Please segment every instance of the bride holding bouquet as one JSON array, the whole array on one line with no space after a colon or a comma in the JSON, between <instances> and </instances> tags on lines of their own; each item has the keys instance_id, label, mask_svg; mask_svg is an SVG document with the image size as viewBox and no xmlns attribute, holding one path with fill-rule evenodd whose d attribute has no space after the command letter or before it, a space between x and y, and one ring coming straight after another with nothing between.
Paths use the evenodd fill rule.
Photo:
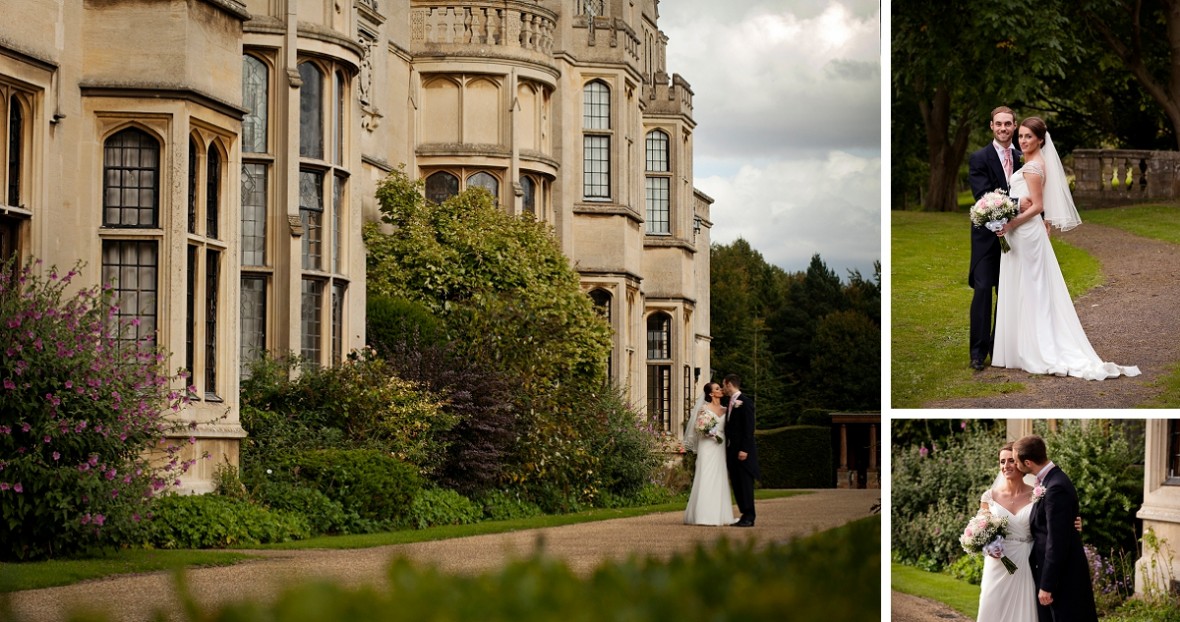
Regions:
<instances>
[{"instance_id":1,"label":"bride holding bouquet","mask_svg":"<svg viewBox=\"0 0 1180 622\"><path fill-rule=\"evenodd\" d=\"M684 437L684 445L686 449L697 453L693 483L684 518L685 524L725 526L734 523L733 505L731 501L724 434L726 411L721 404L722 390L719 384L710 382L705 385L703 399L698 401L686 426Z\"/></svg>"}]
</instances>

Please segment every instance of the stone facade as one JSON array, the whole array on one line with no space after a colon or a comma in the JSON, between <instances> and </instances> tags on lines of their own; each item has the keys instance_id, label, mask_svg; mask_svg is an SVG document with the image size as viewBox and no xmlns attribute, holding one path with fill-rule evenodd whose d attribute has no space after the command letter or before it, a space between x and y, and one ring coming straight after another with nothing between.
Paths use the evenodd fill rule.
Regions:
<instances>
[{"instance_id":1,"label":"stone facade","mask_svg":"<svg viewBox=\"0 0 1180 622\"><path fill-rule=\"evenodd\" d=\"M241 368L261 352L294 352L329 365L364 343L365 276L361 224L377 217L374 189L398 165L426 181L428 195L441 199L474 184L489 189L510 214L531 213L548 225L615 330L609 373L662 429L677 435L698 389L709 377L709 197L693 189L692 90L682 78L665 71L665 36L657 29L658 0L489 0L454 3L408 0L24 0L9 7L0 35L0 93L4 194L0 206L0 257L42 258L48 266L84 261L89 282L110 281L173 357L170 367L190 369L199 399L180 416L198 422L196 450L236 464L239 438L238 391ZM213 464L204 462L184 483L188 490L208 491Z\"/></svg>"}]
</instances>

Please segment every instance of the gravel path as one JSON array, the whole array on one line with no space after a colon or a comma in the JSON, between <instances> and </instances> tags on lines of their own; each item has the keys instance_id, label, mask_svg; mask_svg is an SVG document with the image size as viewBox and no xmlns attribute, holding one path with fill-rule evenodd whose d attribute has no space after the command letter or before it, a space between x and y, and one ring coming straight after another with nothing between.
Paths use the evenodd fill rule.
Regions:
<instances>
[{"instance_id":1,"label":"gravel path","mask_svg":"<svg viewBox=\"0 0 1180 622\"><path fill-rule=\"evenodd\" d=\"M989 367L975 376L979 382L991 384L1024 383L1025 390L984 397L926 402L925 408L1134 408L1148 401L1160 393L1150 385L1167 372L1170 365L1180 362L1180 322L1180 247L1164 242L1138 237L1120 230L1095 224L1088 224L1064 233L1054 231L1053 235L1093 255L1100 263L1106 282L1074 301L1080 320L1095 350L1104 360L1123 365L1137 365L1142 372L1141 376L1101 381L1034 375L1023 371Z\"/></svg>"},{"instance_id":2,"label":"gravel path","mask_svg":"<svg viewBox=\"0 0 1180 622\"><path fill-rule=\"evenodd\" d=\"M891 622L973 622L971 618L966 617L942 603L894 591L891 595Z\"/></svg>"},{"instance_id":3,"label":"gravel path","mask_svg":"<svg viewBox=\"0 0 1180 622\"><path fill-rule=\"evenodd\" d=\"M401 556L454 573L477 573L497 569L508 561L532 554L541 546L546 554L563 559L575 572L587 574L605 560L621 560L633 555L666 558L674 553L691 551L697 544L722 539L752 539L762 543L781 542L829 529L870 514L870 507L881 498L880 490L826 490L788 498L757 501L758 519L755 529L683 526L681 511L567 526L431 542L352 550L256 551L262 558L227 567L188 570L186 576L190 591L203 610L239 600L271 600L286 586L308 580L327 579L350 585L383 585L386 568L392 559ZM18 620L25 622L56 622L78 607L109 611L113 619L127 622L149 620L156 610L179 611L170 573L119 576L62 587L12 593L11 604Z\"/></svg>"}]
</instances>

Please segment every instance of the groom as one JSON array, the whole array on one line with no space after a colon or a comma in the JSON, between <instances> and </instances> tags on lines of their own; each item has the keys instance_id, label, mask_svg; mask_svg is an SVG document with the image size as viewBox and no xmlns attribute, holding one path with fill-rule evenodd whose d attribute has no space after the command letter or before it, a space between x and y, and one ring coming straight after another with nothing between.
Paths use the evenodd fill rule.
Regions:
<instances>
[{"instance_id":1,"label":"groom","mask_svg":"<svg viewBox=\"0 0 1180 622\"><path fill-rule=\"evenodd\" d=\"M970 366L977 371L983 371L985 361L991 354L994 336L992 292L994 287L998 293L1001 250L998 235L984 227L972 226L971 254L968 283L975 291L970 308ZM1000 189L1008 193L1010 177L1018 165L1021 153L1012 140L1016 128L1014 112L1004 105L992 110L990 125L994 138L992 143L973 153L969 158L969 180L974 200L978 201L984 194ZM1031 205L1031 200L1026 198L1024 207Z\"/></svg>"},{"instance_id":2,"label":"groom","mask_svg":"<svg viewBox=\"0 0 1180 622\"><path fill-rule=\"evenodd\" d=\"M1020 438L1013 446L1020 472L1036 475L1037 482L1033 495L1035 505L1033 509L1030 524L1033 540L1030 564L1035 584L1038 589L1038 622L1097 622L1097 616L1088 564L1079 534L1074 527L1074 518L1080 514L1077 493L1070 479L1048 459L1045 442L1039 435Z\"/></svg>"},{"instance_id":3,"label":"groom","mask_svg":"<svg viewBox=\"0 0 1180 622\"><path fill-rule=\"evenodd\" d=\"M754 493L754 481L760 477L754 436L755 422L755 405L752 397L742 394L740 377L735 374L731 374L724 377L722 388L724 395L728 397L727 410L728 414L725 427L727 468L733 494L741 514L740 519L732 526L743 527L753 527L755 520Z\"/></svg>"}]
</instances>

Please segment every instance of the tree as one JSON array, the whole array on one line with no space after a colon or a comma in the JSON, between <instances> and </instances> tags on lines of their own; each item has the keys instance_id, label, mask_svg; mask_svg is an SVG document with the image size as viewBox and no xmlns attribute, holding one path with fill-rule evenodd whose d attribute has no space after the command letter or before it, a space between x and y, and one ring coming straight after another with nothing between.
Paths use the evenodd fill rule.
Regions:
<instances>
[{"instance_id":1,"label":"tree","mask_svg":"<svg viewBox=\"0 0 1180 622\"><path fill-rule=\"evenodd\" d=\"M959 175L972 129L986 127L989 111L998 105L1020 106L1039 97L1049 76L1065 76L1065 68L1077 55L1069 30L1068 18L1059 11L1045 10L1043 5L1015 0L977 0L953 3L931 3L903 0L893 3L892 69L895 97L914 99L922 119L930 172L925 208L948 212L956 209Z\"/></svg>"},{"instance_id":2,"label":"tree","mask_svg":"<svg viewBox=\"0 0 1180 622\"><path fill-rule=\"evenodd\" d=\"M1049 11L1066 15L1079 15L1083 18L1077 21L1079 33L1099 42L1120 61L1122 65L1142 86L1145 91L1163 111L1171 126L1176 145L1180 146L1180 0L1163 0L1156 2L1101 0L1076 1L1072 0L1060 3L1059 11Z\"/></svg>"}]
</instances>

